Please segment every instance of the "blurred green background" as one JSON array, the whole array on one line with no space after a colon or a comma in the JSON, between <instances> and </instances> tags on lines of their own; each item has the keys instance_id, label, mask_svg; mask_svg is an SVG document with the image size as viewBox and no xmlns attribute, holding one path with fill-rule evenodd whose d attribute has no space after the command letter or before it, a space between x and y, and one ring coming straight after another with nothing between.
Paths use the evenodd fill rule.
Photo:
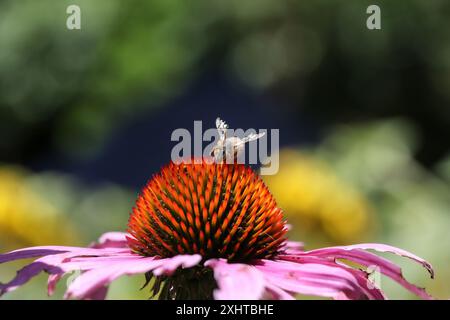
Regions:
<instances>
[{"instance_id":1,"label":"blurred green background","mask_svg":"<svg viewBox=\"0 0 450 320\"><path fill-rule=\"evenodd\" d=\"M354 0L282 1L257 0L251 1L95 0L2 0L0 9L0 252L25 246L50 244L87 245L105 231L126 229L128 215L139 190L153 173L170 160L171 131L179 127L193 129L193 120L203 120L205 126L213 127L215 118L220 115L233 128L280 128L280 170L277 175L264 177L292 225L291 238L305 242L308 248L364 242L381 242L405 248L427 259L436 268L436 280L430 280L422 269L395 257L408 279L425 287L437 298L450 298L450 31L450 2L445 0L377 1ZM114 282L108 297L114 299L147 298L148 292L138 290L144 281L142 277L131 277ZM3 299L44 299L46 277L42 276ZM68 30L66 9L71 3L81 7L81 30ZM381 7L381 30L368 30L366 9L371 3ZM381 285L393 299L415 298L384 278ZM0 281L7 281L24 262L0 265ZM63 280L54 298L60 299L65 288Z\"/></svg>"}]
</instances>

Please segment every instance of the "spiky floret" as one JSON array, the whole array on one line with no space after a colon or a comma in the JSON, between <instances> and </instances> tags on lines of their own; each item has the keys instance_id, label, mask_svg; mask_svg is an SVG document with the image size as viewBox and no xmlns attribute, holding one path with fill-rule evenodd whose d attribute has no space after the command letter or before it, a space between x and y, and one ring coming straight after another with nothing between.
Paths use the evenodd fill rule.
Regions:
<instances>
[{"instance_id":1,"label":"spiky floret","mask_svg":"<svg viewBox=\"0 0 450 320\"><path fill-rule=\"evenodd\" d=\"M215 258L224 258L230 261L245 261L264 258L273 258L278 252L285 239L286 229L281 210L277 205L275 200L261 179L252 169L241 164L217 164L202 160L201 163L170 163L149 181L138 197L129 220L128 231L135 239L128 238L130 248L137 253L146 256L170 257L180 254L201 254L204 259Z\"/></svg>"}]
</instances>

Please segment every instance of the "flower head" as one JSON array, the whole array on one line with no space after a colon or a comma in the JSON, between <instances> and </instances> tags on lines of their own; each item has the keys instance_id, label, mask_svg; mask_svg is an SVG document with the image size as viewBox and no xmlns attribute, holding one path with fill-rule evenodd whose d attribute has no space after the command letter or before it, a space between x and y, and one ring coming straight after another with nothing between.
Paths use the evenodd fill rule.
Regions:
<instances>
[{"instance_id":1,"label":"flower head","mask_svg":"<svg viewBox=\"0 0 450 320\"><path fill-rule=\"evenodd\" d=\"M385 299L384 293L370 280L368 268L374 267L412 292L423 298L431 298L426 292L406 281L397 265L366 250L386 251L407 257L421 264L433 275L432 266L422 259L404 250L381 244L362 244L305 251L302 244L287 241L285 237L287 229L279 207L263 182L250 168L235 164L219 164L203 161L198 164L170 164L150 180L139 196L130 216L127 233L107 233L100 238L99 242L87 248L54 246L25 248L0 255L0 263L24 258L41 257L19 271L10 283L0 284L0 294L14 290L42 271L49 273L48 292L53 293L56 283L65 274L78 269L82 274L68 286L66 298L98 299L105 298L108 285L122 275L145 274L147 284L154 277L152 292L165 299L293 299L295 294L313 295L341 299ZM354 268L355 263L363 268ZM342 262L351 261L352 265Z\"/></svg>"},{"instance_id":2,"label":"flower head","mask_svg":"<svg viewBox=\"0 0 450 320\"><path fill-rule=\"evenodd\" d=\"M275 200L260 178L249 168L239 164L208 164L204 162L200 164L171 164L163 168L144 188L138 198L130 218L128 232L133 236L128 239L130 248L135 252L144 256L157 256L163 258L175 256L179 254L200 254L203 259L222 258L232 261L249 261L255 259L269 259L275 257L285 239L286 229L281 210L276 204Z\"/></svg>"}]
</instances>

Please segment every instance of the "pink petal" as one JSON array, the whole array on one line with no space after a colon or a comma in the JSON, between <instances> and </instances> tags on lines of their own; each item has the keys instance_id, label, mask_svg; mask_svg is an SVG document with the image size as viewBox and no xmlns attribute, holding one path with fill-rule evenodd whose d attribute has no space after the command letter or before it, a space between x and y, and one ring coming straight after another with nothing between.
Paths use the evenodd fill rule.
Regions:
<instances>
[{"instance_id":1,"label":"pink petal","mask_svg":"<svg viewBox=\"0 0 450 320\"><path fill-rule=\"evenodd\" d=\"M135 255L122 260L110 261L100 266L91 269L83 273L71 283L66 293L65 298L74 298L85 299L90 297L99 289L106 286L119 277L123 275L143 274L158 268L164 268L163 266L167 264L167 270L171 271L176 266L192 266L198 263L202 258L198 255L189 256L191 255L178 256L171 258L161 259L157 259L153 257L143 257Z\"/></svg>"},{"instance_id":2,"label":"pink petal","mask_svg":"<svg viewBox=\"0 0 450 320\"><path fill-rule=\"evenodd\" d=\"M408 258L421 264L430 274L431 278L434 278L434 272L433 268L431 264L425 260L405 250L395 247L383 244L371 243L367 243L363 244L359 244L347 246L342 246L325 248L314 250L312 250L306 253L311 254L317 255L317 253L325 252L330 249L347 250L361 249L364 250L374 250L380 252L386 252L395 254L404 257Z\"/></svg>"},{"instance_id":3,"label":"pink petal","mask_svg":"<svg viewBox=\"0 0 450 320\"><path fill-rule=\"evenodd\" d=\"M171 258L163 259L166 261L161 265L153 270L153 274L156 276L165 275L172 275L174 271L178 269L181 265L182 268L190 268L196 266L202 259L201 255L196 254L194 255L179 255Z\"/></svg>"},{"instance_id":4,"label":"pink petal","mask_svg":"<svg viewBox=\"0 0 450 320\"><path fill-rule=\"evenodd\" d=\"M305 259L311 259L310 261L316 263L324 264L335 267L344 268L348 272L352 273L355 278L362 289L369 299L374 300L386 300L384 293L380 289L375 286L375 284L368 279L368 274L364 271L358 269L354 269L344 264L339 264L335 262L327 261L329 260L318 259L315 257L309 258L309 257Z\"/></svg>"},{"instance_id":5,"label":"pink petal","mask_svg":"<svg viewBox=\"0 0 450 320\"><path fill-rule=\"evenodd\" d=\"M97 242L90 245L90 247L95 248L128 248L128 245L126 237L131 237L128 233L120 232L107 232L102 235Z\"/></svg>"},{"instance_id":6,"label":"pink petal","mask_svg":"<svg viewBox=\"0 0 450 320\"><path fill-rule=\"evenodd\" d=\"M430 295L427 294L425 290L414 285L405 280L402 274L401 268L386 259L360 249L371 249L384 252L390 252L407 257L422 264L430 273L432 277L435 275L430 264L424 260L404 250L385 245L377 244L363 244L359 245L339 247L332 247L319 249L306 252L302 254L284 255L280 256L280 259L294 261L306 256L313 257L318 257L332 259L346 259L360 264L367 267L372 266L376 266L380 268L380 272L397 282L405 288L415 294L424 299L433 299Z\"/></svg>"},{"instance_id":7,"label":"pink petal","mask_svg":"<svg viewBox=\"0 0 450 320\"><path fill-rule=\"evenodd\" d=\"M0 254L0 263L2 263L22 259L43 256L51 255L60 253L65 252L73 252L87 250L83 247L59 246L35 246L37 247L32 247L15 250L5 254ZM120 232L107 232L100 237L97 243L93 244L91 247L96 249L107 248L119 248L128 249L126 237L130 237L130 235L126 233Z\"/></svg>"},{"instance_id":8,"label":"pink petal","mask_svg":"<svg viewBox=\"0 0 450 320\"><path fill-rule=\"evenodd\" d=\"M57 283L62 277L66 273L74 271L84 271L96 268L109 266L111 263L129 261L127 260L134 259L141 256L131 253L127 252L119 255L109 256L101 256L95 257L91 256L71 257L68 255L58 257L54 256L52 258L59 258L59 267L61 269L61 273L55 274L50 274L48 281L48 294L51 295L54 293L55 287ZM96 297L95 300L99 300L98 299L103 291L105 296L107 292L107 287L105 287L104 290L100 290L98 294L91 294ZM55 259L51 262L47 261L49 263L57 263Z\"/></svg>"},{"instance_id":9,"label":"pink petal","mask_svg":"<svg viewBox=\"0 0 450 320\"><path fill-rule=\"evenodd\" d=\"M105 300L108 291L108 287L104 286L94 291L89 295L85 296L84 300Z\"/></svg>"},{"instance_id":10,"label":"pink petal","mask_svg":"<svg viewBox=\"0 0 450 320\"><path fill-rule=\"evenodd\" d=\"M105 256L112 256L116 258L121 258L130 256L131 252L127 249L107 248L109 249L98 249L71 247L35 247L25 249L17 250L0 256L0 258L5 257L3 261L8 261L32 257L46 253L49 254L36 260L32 263L19 270L14 278L8 283L4 284L0 284L0 296L16 289L27 282L35 276L44 271L52 275L63 274L75 270L81 270L83 266L81 262L77 264L71 264L65 263L76 257L83 256L85 260L94 260L98 257ZM55 276L49 279L48 290L49 294L53 293L55 284L60 278Z\"/></svg>"},{"instance_id":11,"label":"pink petal","mask_svg":"<svg viewBox=\"0 0 450 320\"><path fill-rule=\"evenodd\" d=\"M60 273L61 269L53 266L49 266L44 263L40 262L34 262L24 267L18 271L16 276L13 280L6 284L0 284L0 296L8 292L12 291L16 289L20 286L26 283L28 280L37 275L45 269L48 273L55 274Z\"/></svg>"},{"instance_id":12,"label":"pink petal","mask_svg":"<svg viewBox=\"0 0 450 320\"><path fill-rule=\"evenodd\" d=\"M284 255L279 257L281 260L293 262L301 264L304 263L313 263L326 265L345 269L348 272L352 273L355 278L360 286L361 290L363 290L369 299L381 300L385 300L386 298L384 294L380 289L375 287L373 283L368 279L368 274L362 270L356 269L344 264L340 264L334 261L330 261L329 259L325 259L320 257L301 255L302 256L294 256Z\"/></svg>"},{"instance_id":13,"label":"pink petal","mask_svg":"<svg viewBox=\"0 0 450 320\"><path fill-rule=\"evenodd\" d=\"M295 300L295 297L291 294L284 290L274 285L267 283L265 283L265 292L263 298L263 300Z\"/></svg>"},{"instance_id":14,"label":"pink petal","mask_svg":"<svg viewBox=\"0 0 450 320\"><path fill-rule=\"evenodd\" d=\"M364 271L359 269L355 269L347 265L342 263L338 263L334 261L325 260L321 258L307 256L309 257L302 257L302 262L310 262L324 264L333 266L343 268L347 271L353 274L355 278L358 282L361 288L365 293L369 299L374 300L385 300L387 299L384 293L378 288L376 286L372 281L368 279L368 274ZM294 262L299 262L298 260Z\"/></svg>"},{"instance_id":15,"label":"pink petal","mask_svg":"<svg viewBox=\"0 0 450 320\"><path fill-rule=\"evenodd\" d=\"M348 271L352 273L354 275L358 282L360 286L364 291L367 296L370 300L385 300L387 299L384 293L371 282L370 281L367 276L363 271L350 268L348 268Z\"/></svg>"},{"instance_id":16,"label":"pink petal","mask_svg":"<svg viewBox=\"0 0 450 320\"><path fill-rule=\"evenodd\" d=\"M254 266L263 273L266 282L283 290L308 295L328 297L335 299L345 297L353 299L367 298L364 288L360 284L355 276L349 271L337 266L315 263L294 263L286 261L277 261L263 260L261 264Z\"/></svg>"},{"instance_id":17,"label":"pink petal","mask_svg":"<svg viewBox=\"0 0 450 320\"><path fill-rule=\"evenodd\" d=\"M49 296L53 295L56 287L56 285L62 277L64 275L61 273L57 273L59 274L53 274L49 275L48 280L47 288L47 292Z\"/></svg>"},{"instance_id":18,"label":"pink petal","mask_svg":"<svg viewBox=\"0 0 450 320\"><path fill-rule=\"evenodd\" d=\"M87 248L76 247L54 246L40 246L38 247L33 247L20 249L9 252L5 254L0 254L0 263L35 257L51 255L66 252L72 252L86 249Z\"/></svg>"},{"instance_id":19,"label":"pink petal","mask_svg":"<svg viewBox=\"0 0 450 320\"><path fill-rule=\"evenodd\" d=\"M254 266L245 264L229 263L222 259L213 259L206 261L204 265L212 268L214 272L214 276L218 286L218 289L214 290L214 298L218 300L256 300L262 298L265 291L264 284L264 276Z\"/></svg>"},{"instance_id":20,"label":"pink petal","mask_svg":"<svg viewBox=\"0 0 450 320\"><path fill-rule=\"evenodd\" d=\"M117 255L122 256L123 254L131 253L128 248L126 238L129 234L120 232L109 232L102 235L97 243L93 244L90 248L62 246L45 246L33 247L15 250L5 254L0 254L0 263L22 259L43 256L44 257L18 271L17 275L13 280L6 284L0 284L0 296L5 293L13 290L27 282L30 279L42 271L47 271L50 275L48 281L48 294L52 295L58 282L64 273L79 269L87 268L86 264L90 264L95 267L95 263L86 261L84 266L79 265L67 264L62 268L62 263L76 256L86 256L84 257ZM98 251L98 249L111 249L107 250Z\"/></svg>"}]
</instances>

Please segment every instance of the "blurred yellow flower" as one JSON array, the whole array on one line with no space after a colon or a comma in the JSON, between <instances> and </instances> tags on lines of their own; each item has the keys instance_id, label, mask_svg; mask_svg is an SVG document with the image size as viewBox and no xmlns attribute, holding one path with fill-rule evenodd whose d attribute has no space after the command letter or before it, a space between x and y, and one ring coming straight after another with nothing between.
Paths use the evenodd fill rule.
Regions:
<instances>
[{"instance_id":1,"label":"blurred yellow flower","mask_svg":"<svg viewBox=\"0 0 450 320\"><path fill-rule=\"evenodd\" d=\"M19 244L35 245L48 244L71 244L79 242L75 228L69 222L67 216L56 207L37 193L28 182L28 176L27 172L17 167L1 166L0 169L0 244L3 248L8 247L13 247Z\"/></svg>"},{"instance_id":2,"label":"blurred yellow flower","mask_svg":"<svg viewBox=\"0 0 450 320\"><path fill-rule=\"evenodd\" d=\"M310 232L314 239L330 241L334 243L345 243L365 239L369 233L374 230L374 223L369 204L363 196L339 179L327 165L311 155L307 155L291 149L281 150L279 172L275 175L268 175L263 177L271 191L284 211L285 215L289 222L294 225L294 232Z\"/></svg>"}]
</instances>

